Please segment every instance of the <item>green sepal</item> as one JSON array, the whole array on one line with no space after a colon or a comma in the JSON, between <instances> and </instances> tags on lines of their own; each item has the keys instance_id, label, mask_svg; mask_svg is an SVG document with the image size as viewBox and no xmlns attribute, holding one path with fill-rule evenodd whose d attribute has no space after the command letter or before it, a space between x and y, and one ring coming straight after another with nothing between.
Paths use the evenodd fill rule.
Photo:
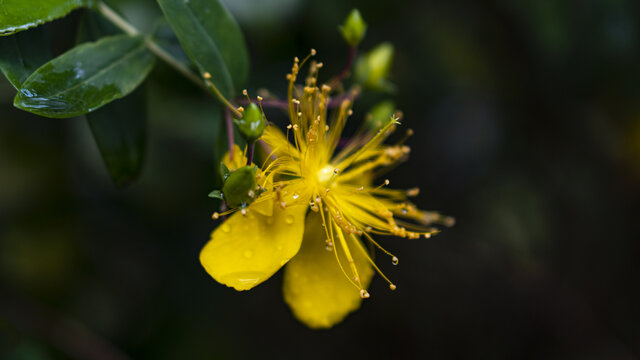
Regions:
<instances>
[{"instance_id":1,"label":"green sepal","mask_svg":"<svg viewBox=\"0 0 640 360\"><path fill-rule=\"evenodd\" d=\"M231 172L226 165L222 162L221 163L221 167L223 179L223 181L227 181L225 180L230 176Z\"/></svg>"},{"instance_id":2,"label":"green sepal","mask_svg":"<svg viewBox=\"0 0 640 360\"><path fill-rule=\"evenodd\" d=\"M208 194L208 197L211 198L215 198L223 200L223 195L221 191L219 190L214 190Z\"/></svg>"}]
</instances>

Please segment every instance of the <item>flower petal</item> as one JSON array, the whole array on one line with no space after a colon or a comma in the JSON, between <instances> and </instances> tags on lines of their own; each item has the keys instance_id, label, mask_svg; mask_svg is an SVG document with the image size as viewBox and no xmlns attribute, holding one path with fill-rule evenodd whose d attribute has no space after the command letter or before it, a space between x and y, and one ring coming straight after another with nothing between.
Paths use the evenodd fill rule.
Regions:
<instances>
[{"instance_id":1,"label":"flower petal","mask_svg":"<svg viewBox=\"0 0 640 360\"><path fill-rule=\"evenodd\" d=\"M333 251L327 251L325 247L326 234L321 225L323 221L318 214L310 212L307 217L303 242L300 251L289 263L285 269L283 290L285 301L290 307L297 318L311 328L328 328L343 320L349 313L359 308L361 301L360 293L346 277L339 265L333 252L337 250L345 271L349 273L347 260L337 244ZM362 284L365 288L369 285L374 271L362 253L355 245L350 247Z\"/></svg>"},{"instance_id":2,"label":"flower petal","mask_svg":"<svg viewBox=\"0 0 640 360\"><path fill-rule=\"evenodd\" d=\"M239 290L247 290L252 288L269 278L298 252L302 239L304 227L304 217L307 210L307 206L290 206L283 210L278 205L273 208L273 216L266 216L257 212L250 206L246 217L237 211L212 232L210 241L205 245L200 254L200 261L204 268L216 281Z\"/></svg>"}]
</instances>

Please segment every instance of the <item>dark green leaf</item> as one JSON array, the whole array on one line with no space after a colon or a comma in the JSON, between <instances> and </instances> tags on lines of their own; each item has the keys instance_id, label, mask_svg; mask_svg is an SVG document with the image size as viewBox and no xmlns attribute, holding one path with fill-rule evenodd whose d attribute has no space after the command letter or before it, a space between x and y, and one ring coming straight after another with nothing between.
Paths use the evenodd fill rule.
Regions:
<instances>
[{"instance_id":1,"label":"dark green leaf","mask_svg":"<svg viewBox=\"0 0 640 360\"><path fill-rule=\"evenodd\" d=\"M50 60L52 56L48 39L43 28L36 28L16 34L12 36L0 37L0 69L15 88L19 89L28 76L43 64Z\"/></svg>"},{"instance_id":2,"label":"dark green leaf","mask_svg":"<svg viewBox=\"0 0 640 360\"><path fill-rule=\"evenodd\" d=\"M115 184L119 187L126 185L138 177L143 163L145 151L147 114L146 107L146 92L144 87L141 87L123 99L112 102L93 112L86 114L87 120L97 146L108 170ZM94 41L104 36L117 34L121 31L99 14L91 11L86 11L80 21L77 38L78 42Z\"/></svg>"},{"instance_id":3,"label":"dark green leaf","mask_svg":"<svg viewBox=\"0 0 640 360\"><path fill-rule=\"evenodd\" d=\"M123 32L100 14L96 12L88 10L85 10L80 19L76 39L76 43L80 44L80 43L96 41L103 37L108 36L121 34Z\"/></svg>"},{"instance_id":4,"label":"dark green leaf","mask_svg":"<svg viewBox=\"0 0 640 360\"><path fill-rule=\"evenodd\" d=\"M79 46L42 66L24 82L14 101L15 107L43 116L57 118L67 118L91 112L108 103L129 94L143 81L153 66L154 56L148 51L142 38L125 35L119 35L104 38L94 43L86 43Z\"/></svg>"},{"instance_id":5,"label":"dark green leaf","mask_svg":"<svg viewBox=\"0 0 640 360\"><path fill-rule=\"evenodd\" d=\"M80 7L87 6L91 3L91 0L0 0L0 35L6 35L25 30L64 16L73 10Z\"/></svg>"},{"instance_id":6,"label":"dark green leaf","mask_svg":"<svg viewBox=\"0 0 640 360\"><path fill-rule=\"evenodd\" d=\"M185 66L192 68L192 63L182 47L175 33L167 21L164 18L159 21L156 24L153 31L153 41L157 44Z\"/></svg>"},{"instance_id":7,"label":"dark green leaf","mask_svg":"<svg viewBox=\"0 0 640 360\"><path fill-rule=\"evenodd\" d=\"M115 184L120 187L129 183L139 175L144 158L146 139L146 93L143 86L125 98L111 103L96 111L86 115L93 135L106 166Z\"/></svg>"},{"instance_id":8,"label":"dark green leaf","mask_svg":"<svg viewBox=\"0 0 640 360\"><path fill-rule=\"evenodd\" d=\"M162 10L189 57L201 73L210 72L213 81L224 96L229 97L235 95L235 91L243 85L248 75L249 62L246 46L240 28L231 15L218 0L158 0Z\"/></svg>"}]
</instances>

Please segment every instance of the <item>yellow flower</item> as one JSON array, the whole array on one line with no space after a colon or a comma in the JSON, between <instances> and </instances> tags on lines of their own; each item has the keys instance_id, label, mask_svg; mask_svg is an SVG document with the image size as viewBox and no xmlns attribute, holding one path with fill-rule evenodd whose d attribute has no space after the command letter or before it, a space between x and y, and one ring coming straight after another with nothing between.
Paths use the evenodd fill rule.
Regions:
<instances>
[{"instance_id":1,"label":"yellow flower","mask_svg":"<svg viewBox=\"0 0 640 360\"><path fill-rule=\"evenodd\" d=\"M429 226L435 223L450 225L454 219L418 209L406 199L419 193L417 189L405 190L388 190L389 181L385 180L380 186L372 186L372 181L388 168L407 157L410 148L403 144L385 145L384 141L399 123L395 115L378 130L363 130L338 151L341 134L351 110L353 96L343 96L333 116L329 121L330 89L327 85L317 86L317 73L322 64L313 62L304 87L296 87L295 82L302 64L296 59L289 75L288 98L290 121L285 135L272 124L267 127L261 139L272 149L267 162L258 173L258 184L266 190L242 213L236 212L213 231L211 239L201 251L200 260L207 272L217 281L238 290L248 290L269 278L285 264L283 296L296 317L311 328L328 328L341 321L346 315L359 307L362 299L369 297L368 288L375 270L388 282L392 291L397 287L381 272L372 259L374 246L390 256L393 264L398 264L398 258L382 248L372 237L378 235L389 235L407 238L429 237L438 230ZM237 168L247 162L243 155L237 155L233 162L227 157L225 161Z\"/></svg>"}]
</instances>

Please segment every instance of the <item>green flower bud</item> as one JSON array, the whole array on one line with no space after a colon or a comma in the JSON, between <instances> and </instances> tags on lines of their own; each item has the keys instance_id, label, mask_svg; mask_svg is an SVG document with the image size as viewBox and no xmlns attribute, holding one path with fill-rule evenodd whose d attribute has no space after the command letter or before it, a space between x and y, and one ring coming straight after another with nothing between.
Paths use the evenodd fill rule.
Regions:
<instances>
[{"instance_id":1,"label":"green flower bud","mask_svg":"<svg viewBox=\"0 0 640 360\"><path fill-rule=\"evenodd\" d=\"M225 179L222 190L222 195L225 201L230 208L235 208L249 204L258 196L256 174L257 170L257 166L244 166L234 171Z\"/></svg>"},{"instance_id":2,"label":"green flower bud","mask_svg":"<svg viewBox=\"0 0 640 360\"><path fill-rule=\"evenodd\" d=\"M251 143L258 139L262 134L266 126L266 121L260 108L254 103L250 103L248 107L244 110L242 119L234 119L234 122L237 126L247 142Z\"/></svg>"},{"instance_id":3,"label":"green flower bud","mask_svg":"<svg viewBox=\"0 0 640 360\"><path fill-rule=\"evenodd\" d=\"M360 13L357 9L353 9L345 20L344 24L341 26L339 28L346 42L352 47L356 47L362 40L366 32L367 26L362 17Z\"/></svg>"},{"instance_id":4,"label":"green flower bud","mask_svg":"<svg viewBox=\"0 0 640 360\"><path fill-rule=\"evenodd\" d=\"M394 48L392 44L388 43L382 43L370 51L359 58L355 67L355 77L357 82L368 88L376 90L393 90L393 85L387 81L387 77L393 60L394 52Z\"/></svg>"},{"instance_id":5,"label":"green flower bud","mask_svg":"<svg viewBox=\"0 0 640 360\"><path fill-rule=\"evenodd\" d=\"M390 118L394 113L396 109L394 103L388 100L379 103L372 108L366 118L365 124L368 129L373 130L378 130L388 123Z\"/></svg>"}]
</instances>

